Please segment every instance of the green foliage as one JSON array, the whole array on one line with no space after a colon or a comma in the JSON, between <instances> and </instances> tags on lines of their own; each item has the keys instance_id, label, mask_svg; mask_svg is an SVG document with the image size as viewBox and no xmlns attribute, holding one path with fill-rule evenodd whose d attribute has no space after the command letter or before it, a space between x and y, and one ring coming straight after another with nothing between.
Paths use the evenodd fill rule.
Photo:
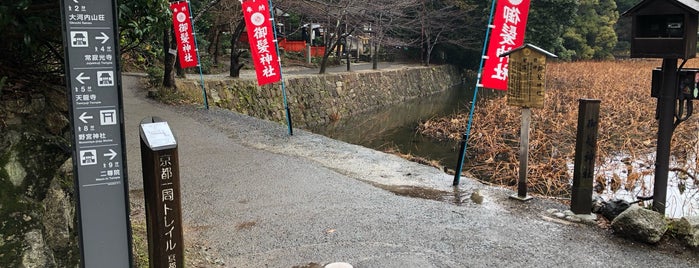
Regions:
<instances>
[{"instance_id":1,"label":"green foliage","mask_svg":"<svg viewBox=\"0 0 699 268\"><path fill-rule=\"evenodd\" d=\"M617 43L617 36L614 27L619 17L615 0L579 0L580 4L577 15L574 19L574 25L567 29L563 37L564 41L564 46L568 49L576 52L572 55L572 59L588 60L589 59L613 59L612 52Z\"/></svg>"},{"instance_id":2,"label":"green foliage","mask_svg":"<svg viewBox=\"0 0 699 268\"><path fill-rule=\"evenodd\" d=\"M133 245L133 249L134 263L135 267L149 267L149 255L148 248L147 229L146 222L133 220L131 222Z\"/></svg>"},{"instance_id":3,"label":"green foliage","mask_svg":"<svg viewBox=\"0 0 699 268\"><path fill-rule=\"evenodd\" d=\"M211 74L215 66L213 59L213 55L207 55L201 55L200 59L200 63L202 70L201 70L203 74Z\"/></svg>"},{"instance_id":4,"label":"green foliage","mask_svg":"<svg viewBox=\"0 0 699 268\"><path fill-rule=\"evenodd\" d=\"M526 42L531 43L557 55L564 60L570 60L574 53L567 48L564 43L564 34L570 27L574 25L576 15L578 11L579 2L576 0L543 0L539 1L532 1L530 5L530 10L527 27Z\"/></svg>"},{"instance_id":5,"label":"green foliage","mask_svg":"<svg viewBox=\"0 0 699 268\"><path fill-rule=\"evenodd\" d=\"M296 14L289 14L289 16L285 18L284 17L285 25L285 32L287 39L292 40L302 40L302 34L300 30L300 29L303 25L302 17L300 15Z\"/></svg>"},{"instance_id":6,"label":"green foliage","mask_svg":"<svg viewBox=\"0 0 699 268\"><path fill-rule=\"evenodd\" d=\"M0 29L2 29L2 42L0 42L0 70L10 73L9 69L24 73L45 72L59 72L62 65L61 59L62 43L60 22L59 1L51 0L22 0L18 1L0 1Z\"/></svg>"},{"instance_id":7,"label":"green foliage","mask_svg":"<svg viewBox=\"0 0 699 268\"><path fill-rule=\"evenodd\" d=\"M125 60L142 68L158 64L159 57L163 55L162 42L162 33L171 26L171 14L168 1L164 0L129 0L119 2L118 8L119 12L120 48Z\"/></svg>"},{"instance_id":8,"label":"green foliage","mask_svg":"<svg viewBox=\"0 0 699 268\"><path fill-rule=\"evenodd\" d=\"M154 65L146 68L147 77L148 83L151 87L154 87L160 85L163 80L164 75L164 71L162 67L163 66L158 66Z\"/></svg>"},{"instance_id":9,"label":"green foliage","mask_svg":"<svg viewBox=\"0 0 699 268\"><path fill-rule=\"evenodd\" d=\"M628 56L630 51L631 33L631 17L620 17L617 23L614 27L615 32L617 33L618 41L617 45L615 49L615 54L623 56ZM638 0L616 0L617 7L617 11L621 14L625 12L631 8L639 2Z\"/></svg>"}]
</instances>

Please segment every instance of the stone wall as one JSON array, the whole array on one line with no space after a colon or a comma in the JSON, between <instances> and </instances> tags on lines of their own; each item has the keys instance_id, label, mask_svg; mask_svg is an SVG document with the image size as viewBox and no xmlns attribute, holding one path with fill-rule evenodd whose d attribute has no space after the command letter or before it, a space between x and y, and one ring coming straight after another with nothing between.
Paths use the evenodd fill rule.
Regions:
<instances>
[{"instance_id":1,"label":"stone wall","mask_svg":"<svg viewBox=\"0 0 699 268\"><path fill-rule=\"evenodd\" d=\"M455 67L447 65L426 67L406 67L398 69L391 69L321 74L289 75L285 77L288 101L294 127L299 127L325 123L337 120L343 117L354 115L392 104L442 91L461 83L459 72ZM255 79L249 78L234 79L225 77L218 78L205 78L205 86L210 104L252 116L278 122L285 122L286 118L283 105L283 99L279 84L258 86ZM203 102L200 80L196 79L177 80L177 88L191 97Z\"/></svg>"},{"instance_id":2,"label":"stone wall","mask_svg":"<svg viewBox=\"0 0 699 268\"><path fill-rule=\"evenodd\" d=\"M58 85L45 85L18 85L13 91L9 90L0 92L0 267L77 267L79 259L77 219L74 206L75 202L72 162L69 158L71 136L69 122L67 117L69 108L65 88Z\"/></svg>"}]
</instances>

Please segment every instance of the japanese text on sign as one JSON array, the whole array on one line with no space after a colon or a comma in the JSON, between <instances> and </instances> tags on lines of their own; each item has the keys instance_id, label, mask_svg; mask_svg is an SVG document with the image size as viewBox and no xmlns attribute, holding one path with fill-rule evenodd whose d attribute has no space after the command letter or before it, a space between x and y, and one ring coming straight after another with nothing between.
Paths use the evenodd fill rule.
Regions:
<instances>
[{"instance_id":1,"label":"japanese text on sign","mask_svg":"<svg viewBox=\"0 0 699 268\"><path fill-rule=\"evenodd\" d=\"M129 223L127 162L125 157L126 149L123 143L123 104L119 63L120 58L118 46L119 36L116 23L117 15L116 0L85 1L81 0L60 0L63 38L66 88L71 112L70 120L72 139L71 143L77 200L76 207L80 229L79 233L80 261L83 267L129 267L132 262L131 233Z\"/></svg>"},{"instance_id":2,"label":"japanese text on sign","mask_svg":"<svg viewBox=\"0 0 699 268\"><path fill-rule=\"evenodd\" d=\"M545 80L546 56L538 53L533 53L528 47L523 50L510 54L510 75L508 83L507 99L508 105L531 108L543 108L545 93Z\"/></svg>"},{"instance_id":3,"label":"japanese text on sign","mask_svg":"<svg viewBox=\"0 0 699 268\"><path fill-rule=\"evenodd\" d=\"M198 65L196 54L196 45L194 42L192 26L190 14L188 7L188 3L185 1L179 2L171 3L170 7L173 13L173 24L177 42L178 52L181 68L187 68L194 67Z\"/></svg>"},{"instance_id":4,"label":"japanese text on sign","mask_svg":"<svg viewBox=\"0 0 699 268\"><path fill-rule=\"evenodd\" d=\"M483 71L481 84L482 82L483 87L499 90L507 90L508 69L509 57L497 57L502 54L522 45L523 44L529 8L529 0L500 0L497 4L495 15L493 22L494 28L489 41L487 51L487 59Z\"/></svg>"},{"instance_id":5,"label":"japanese text on sign","mask_svg":"<svg viewBox=\"0 0 699 268\"><path fill-rule=\"evenodd\" d=\"M159 156L160 178L159 182L160 186L160 199L163 205L163 215L164 229L161 237L164 237L162 248L164 248L167 255L168 267L177 267L177 255L178 251L175 250L178 245L175 241L177 241L176 235L179 229L176 225L177 212L173 209L178 209L173 180L173 171L172 156L167 154Z\"/></svg>"},{"instance_id":6,"label":"japanese text on sign","mask_svg":"<svg viewBox=\"0 0 699 268\"><path fill-rule=\"evenodd\" d=\"M246 23L246 27L250 43L250 47L259 85L263 85L276 82L281 80L281 71L274 41L274 34L270 20L270 16L269 5L267 1L253 1L247 1L242 3L242 7Z\"/></svg>"}]
</instances>

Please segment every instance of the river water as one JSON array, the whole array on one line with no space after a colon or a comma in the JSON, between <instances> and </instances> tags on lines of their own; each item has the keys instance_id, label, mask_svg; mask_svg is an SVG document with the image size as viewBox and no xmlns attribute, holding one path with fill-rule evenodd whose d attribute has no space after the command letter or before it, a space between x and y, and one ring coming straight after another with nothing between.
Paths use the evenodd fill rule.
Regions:
<instances>
[{"instance_id":1,"label":"river water","mask_svg":"<svg viewBox=\"0 0 699 268\"><path fill-rule=\"evenodd\" d=\"M402 153L439 161L442 165L452 168L456 165L458 154L458 142L451 141L441 142L432 140L417 133L417 127L420 122L430 118L444 116L468 110L468 106L474 90L459 86L427 97L415 99L388 107L384 109L350 117L342 118L335 122L310 128L312 132L346 142L384 151L390 149L395 149Z\"/></svg>"}]
</instances>

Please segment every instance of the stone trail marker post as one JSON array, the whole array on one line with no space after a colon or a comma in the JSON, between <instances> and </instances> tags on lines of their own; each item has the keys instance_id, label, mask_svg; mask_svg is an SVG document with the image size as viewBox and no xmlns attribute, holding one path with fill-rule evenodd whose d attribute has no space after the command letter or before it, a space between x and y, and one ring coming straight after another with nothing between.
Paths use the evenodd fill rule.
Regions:
<instances>
[{"instance_id":1,"label":"stone trail marker post","mask_svg":"<svg viewBox=\"0 0 699 268\"><path fill-rule=\"evenodd\" d=\"M150 267L157 268L163 267L168 268L177 268L184 267L184 250L181 211L180 177L177 142L167 122L157 117L149 117L142 120L139 128L145 202L149 256Z\"/></svg>"},{"instance_id":2,"label":"stone trail marker post","mask_svg":"<svg viewBox=\"0 0 699 268\"><path fill-rule=\"evenodd\" d=\"M128 185L123 126L124 122L119 55L116 4L114 0L61 0L61 9L65 55L65 72L70 108L70 117L73 137L72 144L79 227L81 258L81 267L119 268L132 267L131 234L129 215Z\"/></svg>"},{"instance_id":3,"label":"stone trail marker post","mask_svg":"<svg viewBox=\"0 0 699 268\"><path fill-rule=\"evenodd\" d=\"M498 56L502 57L509 56L509 75L508 82L507 101L509 105L514 106L522 107L522 111L519 158L520 162L518 184L518 191L516 195L510 197L524 202L533 198L527 195L527 179L529 144L529 139L531 119L531 108L543 108L545 93L545 75L546 61L547 57L556 58L557 56L531 44L526 44Z\"/></svg>"}]
</instances>

